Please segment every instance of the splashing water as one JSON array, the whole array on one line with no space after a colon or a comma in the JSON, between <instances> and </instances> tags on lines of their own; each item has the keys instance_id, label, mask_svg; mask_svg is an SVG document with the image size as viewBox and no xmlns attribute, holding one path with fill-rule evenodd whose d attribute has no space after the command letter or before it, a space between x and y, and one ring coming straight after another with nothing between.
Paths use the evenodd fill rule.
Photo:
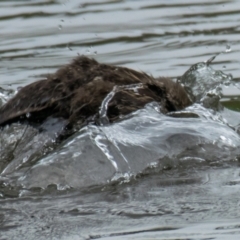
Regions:
<instances>
[{"instance_id":1,"label":"splashing water","mask_svg":"<svg viewBox=\"0 0 240 240\"><path fill-rule=\"evenodd\" d=\"M109 123L109 121L107 117L107 113L108 107L109 102L110 102L117 92L126 89L131 90L137 92L139 88L142 88L143 86L143 84L141 83L137 84L132 84L119 86L115 86L111 92L106 96L102 102L101 107L100 105L99 116L99 121L101 125L103 125Z\"/></svg>"},{"instance_id":2,"label":"splashing water","mask_svg":"<svg viewBox=\"0 0 240 240\"><path fill-rule=\"evenodd\" d=\"M184 86L193 102L208 102L210 99L215 101L214 105L218 102L222 95L222 90L221 85L225 85L228 86L232 80L232 74L226 74L219 70L214 70L209 64L214 60L216 56L214 56L207 61L198 63L191 66L189 70L187 70L179 80Z\"/></svg>"},{"instance_id":3,"label":"splashing water","mask_svg":"<svg viewBox=\"0 0 240 240\"><path fill-rule=\"evenodd\" d=\"M125 89L136 91L143 86L139 84L115 87L104 99L99 110L100 126L88 125L62 143L54 148L52 140L57 137L51 134L52 119L42 125L47 130L38 135L29 127L23 137L24 126L21 130L21 125L17 125L19 134L12 133L15 142L19 142L13 150L11 146L11 141L4 137L14 128L4 129L0 132L1 142L1 157L11 155L11 161L3 166L4 176L9 178L19 176L14 184L21 184L26 188L37 187L46 188L53 183L57 186L77 188L108 183L112 181L127 182L133 177L147 170L154 171L154 169L166 169L178 166L181 161L188 162L189 167L197 162L208 163L229 161L236 158L239 154L240 139L238 134L230 127L227 121L219 110L221 93L221 84L227 85L233 78L220 71L215 71L210 65L214 57L205 62L199 63L194 65L179 79L195 102L192 106L178 112L169 113L167 116L161 113L159 104L155 102L147 104L144 108L130 114L117 123L109 124L107 116L108 105L116 92ZM62 125L57 125L57 129L61 129Z\"/></svg>"}]
</instances>

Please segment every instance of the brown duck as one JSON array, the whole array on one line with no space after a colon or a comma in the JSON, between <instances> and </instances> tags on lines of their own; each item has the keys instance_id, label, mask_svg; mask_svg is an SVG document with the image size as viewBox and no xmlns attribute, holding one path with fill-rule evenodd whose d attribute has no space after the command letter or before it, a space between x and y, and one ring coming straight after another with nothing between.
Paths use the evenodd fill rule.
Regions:
<instances>
[{"instance_id":1,"label":"brown duck","mask_svg":"<svg viewBox=\"0 0 240 240\"><path fill-rule=\"evenodd\" d=\"M153 101L159 102L163 113L180 110L191 104L187 94L182 86L168 78L154 78L144 73L123 67L101 64L96 61L85 56L80 56L75 59L69 64L62 67L55 73L48 76L46 79L37 81L22 88L16 95L0 108L0 126L19 121L25 121L35 123L40 123L49 117L65 119L70 125L79 123L81 126L88 118L98 119L100 115L100 108L104 99L113 93L106 102L107 106L106 118L111 122L117 120L121 115L125 115L143 107L146 104Z\"/></svg>"}]
</instances>

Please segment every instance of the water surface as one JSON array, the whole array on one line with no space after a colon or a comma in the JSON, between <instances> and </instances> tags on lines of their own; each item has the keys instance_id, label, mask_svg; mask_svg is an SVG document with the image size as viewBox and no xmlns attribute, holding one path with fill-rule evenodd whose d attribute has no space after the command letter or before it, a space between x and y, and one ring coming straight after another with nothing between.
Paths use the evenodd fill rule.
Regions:
<instances>
[{"instance_id":1,"label":"water surface","mask_svg":"<svg viewBox=\"0 0 240 240\"><path fill-rule=\"evenodd\" d=\"M196 75L191 75L190 79L201 81L226 77L231 83L223 82L223 91L226 108L219 108L211 103L209 108L200 100L182 112L166 116L160 113L158 104L153 103L127 117L120 122L109 126L87 126L60 144L54 143L54 134L38 134L34 129L15 124L1 132L0 139L1 162L0 189L1 193L0 228L1 239L170 239L239 239L240 234L239 227L239 150L240 140L238 132L239 113L228 109L238 110L239 53L239 32L240 4L236 1L159 1L155 0L143 1L0 1L1 54L0 83L0 104L4 103L20 87L42 78L79 54L84 54L103 62L125 66L157 76L180 77L194 64L205 61L221 52L211 64L211 68L200 68ZM222 70L225 75L219 74L215 70ZM215 85L206 90L216 90Z\"/></svg>"}]
</instances>

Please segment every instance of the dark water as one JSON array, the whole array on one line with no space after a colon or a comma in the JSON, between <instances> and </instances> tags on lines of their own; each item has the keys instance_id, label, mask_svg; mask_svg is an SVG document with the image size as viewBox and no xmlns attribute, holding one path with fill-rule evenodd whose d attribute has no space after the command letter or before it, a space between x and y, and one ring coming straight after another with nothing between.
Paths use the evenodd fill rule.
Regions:
<instances>
[{"instance_id":1,"label":"dark water","mask_svg":"<svg viewBox=\"0 0 240 240\"><path fill-rule=\"evenodd\" d=\"M166 116L160 113L159 106L155 103L148 104L145 108L128 116L120 122L109 126L87 126L60 144L55 143L55 131L39 134L35 129L15 124L2 130L0 134L0 239L203 239L240 239L240 205L239 196L240 173L239 169L240 143L238 126L240 122L239 113L230 109L239 110L239 38L240 5L238 1L146 1L78 1L0 1L0 58L0 105L13 95L16 89L55 71L60 66L79 54L84 54L103 62L126 66L158 76L168 76L174 78L183 76L180 80L198 96L195 104L181 112ZM219 54L209 67L203 62ZM203 63L192 68L187 74L183 75L192 65L199 62ZM228 108L220 107L218 99L223 93L222 104Z\"/></svg>"}]
</instances>

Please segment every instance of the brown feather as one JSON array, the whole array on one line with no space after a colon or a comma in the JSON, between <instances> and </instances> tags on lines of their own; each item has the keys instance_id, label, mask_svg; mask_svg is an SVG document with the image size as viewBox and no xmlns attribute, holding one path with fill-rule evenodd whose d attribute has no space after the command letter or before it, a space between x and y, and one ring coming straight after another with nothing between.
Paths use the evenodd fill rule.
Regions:
<instances>
[{"instance_id":1,"label":"brown feather","mask_svg":"<svg viewBox=\"0 0 240 240\"><path fill-rule=\"evenodd\" d=\"M114 121L118 119L120 115L124 115L141 108L147 103L154 101L160 102L164 113L182 109L191 104L191 102L182 86L168 78L154 78L146 74L130 69L111 65L101 64L94 60L81 55L75 59L69 64L62 67L54 74L48 76L47 79L35 82L24 87L11 99L6 104L0 108L0 125L19 120L30 114L29 121L41 121L50 116L64 118L68 120L72 123L85 119L98 113L101 104L105 97L113 90L114 86L122 86L132 84L142 84L142 87L135 91L125 88L119 88L109 103L108 114L110 121Z\"/></svg>"}]
</instances>

